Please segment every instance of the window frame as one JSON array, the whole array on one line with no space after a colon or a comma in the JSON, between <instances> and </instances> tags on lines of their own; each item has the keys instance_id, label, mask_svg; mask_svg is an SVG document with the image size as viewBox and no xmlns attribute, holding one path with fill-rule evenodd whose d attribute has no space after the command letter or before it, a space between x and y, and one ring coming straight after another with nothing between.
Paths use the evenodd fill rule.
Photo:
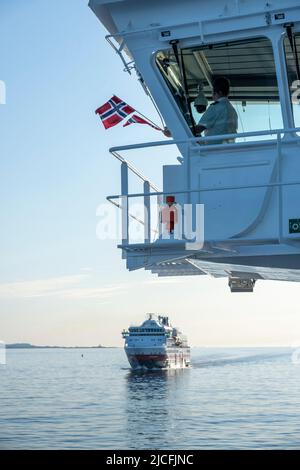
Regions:
<instances>
[{"instance_id":1,"label":"window frame","mask_svg":"<svg viewBox=\"0 0 300 470\"><path fill-rule=\"evenodd\" d=\"M246 33L243 31L233 36L226 34L226 40L223 38L219 38L220 34L213 34L212 40L203 42L200 45L198 42L199 38L197 36L197 41L193 38L184 38L179 40L180 49L184 49L201 46L201 45L206 46L226 43L229 42L237 42L245 40L268 39L271 44L275 68L278 90L279 102L280 106L283 129L285 128L285 121L287 118L283 105L281 92L279 84L282 74L282 70L278 61L279 56L276 52L276 48L278 48L278 53L285 59L283 35L274 30L269 34L265 31L256 31L251 34L247 31ZM177 116L178 116L183 129L188 134L188 138L196 137L193 133L174 97L168 84L160 70L156 59L159 52L166 50L172 51L172 48L168 42L165 42L158 48L153 51L151 57L151 66L162 88L165 92ZM237 143L240 145L244 144L260 144L264 142L274 142L274 139L267 139L265 140L255 140ZM286 63L284 59L284 66L286 77L287 75ZM280 42L282 43L282 47L278 47ZM227 148L230 144L226 144Z\"/></svg>"},{"instance_id":2,"label":"window frame","mask_svg":"<svg viewBox=\"0 0 300 470\"><path fill-rule=\"evenodd\" d=\"M286 79L287 89L286 94L287 92L287 96L289 99L289 104L290 118L292 122L293 128L296 128L295 119L293 109L293 104L291 98L291 90L290 88L289 77L287 59L286 51L285 46L285 39L287 38L287 34L285 30L280 39L280 46L279 50L281 55L283 59L282 64L283 62L283 67ZM300 23L296 23L296 26L293 26L293 32L300 35ZM300 134L294 133L293 137L299 139L300 139Z\"/></svg>"}]
</instances>

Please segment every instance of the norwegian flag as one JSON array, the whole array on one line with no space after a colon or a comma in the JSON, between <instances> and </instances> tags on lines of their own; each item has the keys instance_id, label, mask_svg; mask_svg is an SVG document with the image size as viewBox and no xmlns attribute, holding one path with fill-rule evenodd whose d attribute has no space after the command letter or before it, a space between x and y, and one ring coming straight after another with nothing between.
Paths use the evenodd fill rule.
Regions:
<instances>
[{"instance_id":1,"label":"norwegian flag","mask_svg":"<svg viewBox=\"0 0 300 470\"><path fill-rule=\"evenodd\" d=\"M129 115L136 110L119 98L117 96L113 95L111 99L96 110L95 113L99 115L104 126L106 130L107 129L114 126L120 122Z\"/></svg>"},{"instance_id":2,"label":"norwegian flag","mask_svg":"<svg viewBox=\"0 0 300 470\"><path fill-rule=\"evenodd\" d=\"M147 124L153 128L157 130L163 131L162 130L162 129L158 127L146 120L139 116L135 114L133 114L127 121L124 125L123 123L123 127L125 127L134 123Z\"/></svg>"}]
</instances>

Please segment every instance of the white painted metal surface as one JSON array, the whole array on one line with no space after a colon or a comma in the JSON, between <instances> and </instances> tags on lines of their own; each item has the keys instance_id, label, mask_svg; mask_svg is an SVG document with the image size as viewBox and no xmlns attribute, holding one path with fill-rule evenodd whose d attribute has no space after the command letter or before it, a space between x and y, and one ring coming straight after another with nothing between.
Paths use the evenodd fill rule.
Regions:
<instances>
[{"instance_id":1,"label":"white painted metal surface","mask_svg":"<svg viewBox=\"0 0 300 470\"><path fill-rule=\"evenodd\" d=\"M114 156L127 149L137 152L150 145L160 151L160 146L175 144L182 155L179 163L174 156L174 165L163 166L163 187L161 192L143 176L144 188L142 193L131 194L128 185L128 163L122 161L122 185L124 233L121 247L129 270L144 268L162 276L208 274L216 277L225 276L235 280L272 279L294 281L300 281L300 234L295 224L300 217L300 140L295 122L297 111L291 104L291 77L297 76L296 56L289 40L289 33L295 38L295 47L300 46L300 6L297 0L264 2L256 0L142 0L90 0L90 6L109 32L109 38L120 55L129 73L135 68L157 105L175 140L112 148ZM252 106L264 101L276 109L275 118L281 119L282 127L273 129L269 115L270 128L262 128L239 133L234 144L219 144L216 138L201 138L193 136L193 128L182 110L185 105L175 97L176 80L184 98L195 99L197 80L203 82L205 93L209 97L212 78L218 74L218 66L230 79L233 86L232 100ZM151 208L150 199L160 205L167 194L176 195L176 202L182 204L204 204L204 246L187 249L186 238L165 240L152 233L153 218L152 209L145 211L144 243L131 243L128 231L130 220L125 202L132 198L143 200L147 209ZM238 49L250 52L246 63L253 63L253 78L252 83L243 69L242 57L237 60ZM180 61L176 65L173 40L181 53L181 65L186 61L186 84L180 74ZM120 195L109 196L110 201L115 201ZM191 225L196 226L192 216Z\"/></svg>"}]
</instances>

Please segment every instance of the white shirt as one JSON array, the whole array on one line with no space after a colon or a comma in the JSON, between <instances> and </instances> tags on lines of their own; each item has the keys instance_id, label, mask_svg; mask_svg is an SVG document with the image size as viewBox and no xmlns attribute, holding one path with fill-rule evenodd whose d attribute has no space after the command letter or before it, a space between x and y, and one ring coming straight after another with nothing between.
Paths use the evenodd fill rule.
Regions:
<instances>
[{"instance_id":1,"label":"white shirt","mask_svg":"<svg viewBox=\"0 0 300 470\"><path fill-rule=\"evenodd\" d=\"M237 132L238 124L238 117L237 113L227 97L222 97L210 105L208 109L203 114L198 124L206 128L205 135L207 136L211 136L227 134L233 134ZM225 139L221 142L216 140L217 141L206 142L210 144L215 144L229 142L234 142L234 139Z\"/></svg>"}]
</instances>

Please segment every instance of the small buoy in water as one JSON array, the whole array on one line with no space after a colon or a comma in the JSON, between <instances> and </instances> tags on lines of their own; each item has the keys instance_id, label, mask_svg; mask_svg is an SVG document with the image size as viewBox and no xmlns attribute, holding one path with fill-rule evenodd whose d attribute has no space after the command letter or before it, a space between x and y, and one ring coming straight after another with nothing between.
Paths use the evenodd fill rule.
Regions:
<instances>
[{"instance_id":1,"label":"small buoy in water","mask_svg":"<svg viewBox=\"0 0 300 470\"><path fill-rule=\"evenodd\" d=\"M81 354L82 359L83 358L83 354Z\"/></svg>"}]
</instances>

